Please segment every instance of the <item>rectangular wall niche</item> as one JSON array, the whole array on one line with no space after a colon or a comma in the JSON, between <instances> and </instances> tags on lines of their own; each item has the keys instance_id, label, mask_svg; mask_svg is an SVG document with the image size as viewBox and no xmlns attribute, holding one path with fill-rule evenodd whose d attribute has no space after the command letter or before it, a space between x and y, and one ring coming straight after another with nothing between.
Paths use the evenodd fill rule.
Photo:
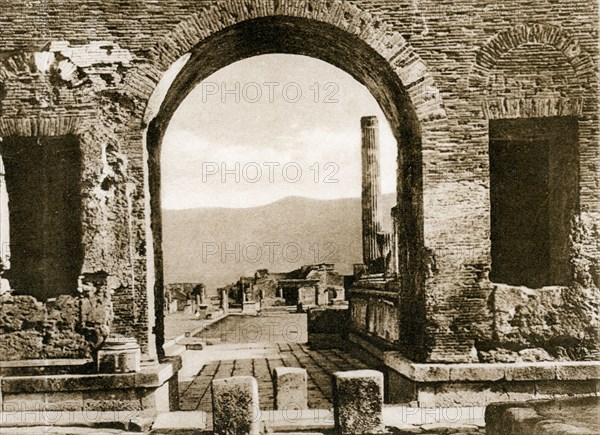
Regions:
<instances>
[{"instance_id":1,"label":"rectangular wall niche","mask_svg":"<svg viewBox=\"0 0 600 435\"><path fill-rule=\"evenodd\" d=\"M544 118L492 120L489 126L490 137L489 150L490 162L491 248L492 262L490 278L493 282L537 288L550 285L567 285L569 281L569 237L571 220L579 208L578 183L579 174L578 129L576 118L568 117Z\"/></svg>"},{"instance_id":2,"label":"rectangular wall niche","mask_svg":"<svg viewBox=\"0 0 600 435\"><path fill-rule=\"evenodd\" d=\"M83 263L83 252L81 242L81 202L80 179L82 166L78 137L70 136L37 138L25 137L5 137L2 148L9 205L10 246L11 250L10 271L6 274L15 293L32 295L42 301L63 294L76 294L78 277Z\"/></svg>"}]
</instances>

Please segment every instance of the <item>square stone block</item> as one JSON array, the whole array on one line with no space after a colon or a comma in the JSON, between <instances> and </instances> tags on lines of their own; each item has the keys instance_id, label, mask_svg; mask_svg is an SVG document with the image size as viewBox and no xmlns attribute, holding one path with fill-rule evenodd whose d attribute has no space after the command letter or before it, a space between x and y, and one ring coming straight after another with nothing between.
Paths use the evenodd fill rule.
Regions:
<instances>
[{"instance_id":1,"label":"square stone block","mask_svg":"<svg viewBox=\"0 0 600 435\"><path fill-rule=\"evenodd\" d=\"M384 373L373 370L355 370L357 371L337 372L333 375L334 384L333 393L335 427L338 432L342 434L375 433L385 432L382 418Z\"/></svg>"},{"instance_id":2,"label":"square stone block","mask_svg":"<svg viewBox=\"0 0 600 435\"><path fill-rule=\"evenodd\" d=\"M449 368L443 365L427 364L412 364L410 370L410 379L420 382L427 382L446 381L450 379L450 375Z\"/></svg>"},{"instance_id":3,"label":"square stone block","mask_svg":"<svg viewBox=\"0 0 600 435\"><path fill-rule=\"evenodd\" d=\"M239 376L221 379L212 380L213 427L214 434L225 434L229 435L242 434L258 435L260 432L260 414L258 390L258 385L256 379L250 376Z\"/></svg>"},{"instance_id":4,"label":"square stone block","mask_svg":"<svg viewBox=\"0 0 600 435\"><path fill-rule=\"evenodd\" d=\"M274 374L274 389L275 409L280 410L300 410L308 408L307 377L307 372L304 368L284 367L277 367L273 370Z\"/></svg>"}]
</instances>

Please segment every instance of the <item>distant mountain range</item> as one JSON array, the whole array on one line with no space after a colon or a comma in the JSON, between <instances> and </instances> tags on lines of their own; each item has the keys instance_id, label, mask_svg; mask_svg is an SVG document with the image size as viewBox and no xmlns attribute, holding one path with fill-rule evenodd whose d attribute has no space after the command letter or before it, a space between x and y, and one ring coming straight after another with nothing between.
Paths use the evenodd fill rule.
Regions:
<instances>
[{"instance_id":1,"label":"distant mountain range","mask_svg":"<svg viewBox=\"0 0 600 435\"><path fill-rule=\"evenodd\" d=\"M360 197L331 200L319 200L300 197L287 197L268 205L251 208L201 208L181 210L163 210L163 244L165 283L184 282L204 282L211 293L217 288L236 281L241 276L252 276L257 269L268 269L274 272L287 272L307 264L328 262L336 264L338 271L345 274L352 274L352 264L361 262L362 257ZM391 229L390 211L395 202L395 194L385 194L382 199L382 209L385 229Z\"/></svg>"}]
</instances>

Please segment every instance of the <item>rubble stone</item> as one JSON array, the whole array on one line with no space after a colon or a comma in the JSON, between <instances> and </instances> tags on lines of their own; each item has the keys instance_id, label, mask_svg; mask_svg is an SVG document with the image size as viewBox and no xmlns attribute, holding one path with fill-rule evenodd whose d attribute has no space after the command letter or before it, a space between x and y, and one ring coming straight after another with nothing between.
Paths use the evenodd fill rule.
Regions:
<instances>
[{"instance_id":1,"label":"rubble stone","mask_svg":"<svg viewBox=\"0 0 600 435\"><path fill-rule=\"evenodd\" d=\"M343 434L372 433L379 433L384 431L382 418L383 398L383 373L373 370L356 370L358 371L338 372L334 373L334 393L333 397L335 426L338 431Z\"/></svg>"},{"instance_id":2,"label":"rubble stone","mask_svg":"<svg viewBox=\"0 0 600 435\"><path fill-rule=\"evenodd\" d=\"M259 423L260 415L258 385L256 379L249 376L238 376L221 379L212 380L213 426L214 433L227 435L244 434L257 435L261 432Z\"/></svg>"}]
</instances>

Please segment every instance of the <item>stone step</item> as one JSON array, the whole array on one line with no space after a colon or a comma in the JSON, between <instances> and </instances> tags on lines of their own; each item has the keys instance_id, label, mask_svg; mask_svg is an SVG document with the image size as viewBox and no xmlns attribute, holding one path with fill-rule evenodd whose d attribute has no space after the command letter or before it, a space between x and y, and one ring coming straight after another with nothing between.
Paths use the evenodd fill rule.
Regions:
<instances>
[{"instance_id":1,"label":"stone step","mask_svg":"<svg viewBox=\"0 0 600 435\"><path fill-rule=\"evenodd\" d=\"M78 374L93 373L95 369L92 358L86 359L60 359L32 360L0 361L0 376L26 376L47 375L70 374Z\"/></svg>"},{"instance_id":2,"label":"stone step","mask_svg":"<svg viewBox=\"0 0 600 435\"><path fill-rule=\"evenodd\" d=\"M262 417L265 433L328 433L334 428L333 414L333 410L323 409L317 409L295 410L264 410Z\"/></svg>"},{"instance_id":3,"label":"stone step","mask_svg":"<svg viewBox=\"0 0 600 435\"><path fill-rule=\"evenodd\" d=\"M164 348L165 356L174 356L181 355L186 350L186 346L185 346L177 344Z\"/></svg>"},{"instance_id":4,"label":"stone step","mask_svg":"<svg viewBox=\"0 0 600 435\"><path fill-rule=\"evenodd\" d=\"M321 435L325 435L325 432L304 431L303 431L298 431L300 432L275 432L271 434L274 435L304 435L308 434Z\"/></svg>"},{"instance_id":5,"label":"stone step","mask_svg":"<svg viewBox=\"0 0 600 435\"><path fill-rule=\"evenodd\" d=\"M206 429L208 424L209 415L202 411L173 411L175 412L160 413L156 418L152 427L152 433L155 434L180 433L184 433L187 431L201 431Z\"/></svg>"},{"instance_id":6,"label":"stone step","mask_svg":"<svg viewBox=\"0 0 600 435\"><path fill-rule=\"evenodd\" d=\"M0 421L0 433L13 433L13 428L23 427L32 434L32 426L45 427L74 427L103 428L107 430L112 429L120 431L126 431L143 432L149 429L153 419L153 411L83 411L79 410L65 411L56 411L46 410L42 412L36 411L4 412ZM41 431L37 433L46 433Z\"/></svg>"},{"instance_id":7,"label":"stone step","mask_svg":"<svg viewBox=\"0 0 600 435\"><path fill-rule=\"evenodd\" d=\"M182 339L177 343L183 347L184 345L186 349L191 350L200 350L204 349L207 344L207 340L197 337L189 336L191 337L186 337Z\"/></svg>"}]
</instances>

